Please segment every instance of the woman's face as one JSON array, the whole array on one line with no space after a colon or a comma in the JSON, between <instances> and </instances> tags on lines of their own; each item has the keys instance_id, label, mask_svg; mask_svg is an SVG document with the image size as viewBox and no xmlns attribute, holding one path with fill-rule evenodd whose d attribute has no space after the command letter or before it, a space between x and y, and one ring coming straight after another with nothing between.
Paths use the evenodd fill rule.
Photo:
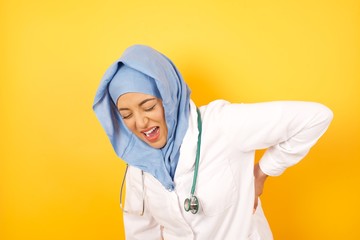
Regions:
<instances>
[{"instance_id":1,"label":"woman's face","mask_svg":"<svg viewBox=\"0 0 360 240\"><path fill-rule=\"evenodd\" d=\"M140 93L127 93L122 95L118 98L117 107L122 118L125 124L130 131L143 141L149 145L154 148L160 148L164 147L167 141L168 130L165 119L164 110L162 103L162 100L151 95Z\"/></svg>"}]
</instances>

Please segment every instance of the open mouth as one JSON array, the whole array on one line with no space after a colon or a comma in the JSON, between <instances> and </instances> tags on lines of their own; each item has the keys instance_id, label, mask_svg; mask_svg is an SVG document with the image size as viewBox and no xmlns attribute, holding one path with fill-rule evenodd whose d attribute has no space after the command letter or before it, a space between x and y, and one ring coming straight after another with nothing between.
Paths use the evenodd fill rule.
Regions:
<instances>
[{"instance_id":1,"label":"open mouth","mask_svg":"<svg viewBox=\"0 0 360 240\"><path fill-rule=\"evenodd\" d=\"M157 126L152 128L147 131L142 131L142 132L147 140L151 142L156 141L158 138L160 134L159 127L158 128Z\"/></svg>"}]
</instances>

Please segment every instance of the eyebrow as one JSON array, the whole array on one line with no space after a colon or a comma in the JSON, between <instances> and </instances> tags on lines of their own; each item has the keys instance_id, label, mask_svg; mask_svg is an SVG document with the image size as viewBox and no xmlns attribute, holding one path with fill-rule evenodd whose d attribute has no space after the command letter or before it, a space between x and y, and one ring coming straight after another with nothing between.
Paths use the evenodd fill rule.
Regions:
<instances>
[{"instance_id":1,"label":"eyebrow","mask_svg":"<svg viewBox=\"0 0 360 240\"><path fill-rule=\"evenodd\" d=\"M138 105L141 106L146 103L153 100L156 100L156 98L149 98L147 99L146 99L140 102ZM118 108L119 111L127 110L131 110L128 108Z\"/></svg>"}]
</instances>

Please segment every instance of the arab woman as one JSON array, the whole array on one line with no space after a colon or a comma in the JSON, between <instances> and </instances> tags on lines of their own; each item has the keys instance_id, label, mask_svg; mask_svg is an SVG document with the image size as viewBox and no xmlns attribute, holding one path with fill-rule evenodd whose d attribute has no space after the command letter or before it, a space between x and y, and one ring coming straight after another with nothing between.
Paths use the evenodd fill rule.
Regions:
<instances>
[{"instance_id":1,"label":"arab woman","mask_svg":"<svg viewBox=\"0 0 360 240\"><path fill-rule=\"evenodd\" d=\"M259 103L231 103L224 100L216 100L204 106L198 106L190 99L190 91L177 68L165 55L150 47L142 45L135 45L128 48L118 60L109 67L104 76L97 91L93 108L117 155L127 164L126 177L126 194L121 192L120 200L123 214L126 239L153 239L188 240L231 239L246 240L250 239L265 240L273 239L271 231L265 216L259 199L268 176L279 176L289 167L297 163L306 156L310 149L324 133L332 120L332 111L320 103L300 101L278 101ZM256 149L267 149L257 165L253 163ZM125 194L125 205L121 202Z\"/></svg>"}]
</instances>

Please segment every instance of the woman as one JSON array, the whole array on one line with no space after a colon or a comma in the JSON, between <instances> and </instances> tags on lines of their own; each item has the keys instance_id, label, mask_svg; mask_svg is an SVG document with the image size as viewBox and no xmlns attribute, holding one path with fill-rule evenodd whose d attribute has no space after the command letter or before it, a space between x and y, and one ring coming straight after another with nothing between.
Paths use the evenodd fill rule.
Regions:
<instances>
[{"instance_id":1,"label":"woman","mask_svg":"<svg viewBox=\"0 0 360 240\"><path fill-rule=\"evenodd\" d=\"M117 155L128 164L126 178L127 184L124 217L125 232L127 239L195 239L199 240L220 239L272 239L272 234L257 198L261 195L266 177L280 175L286 168L295 164L303 158L326 130L332 118L332 112L326 107L318 103L285 101L250 104L232 104L223 100L215 101L198 109L190 99L190 92L176 67L167 57L147 46L136 45L127 49L119 60L108 69L101 82L95 98L93 108L106 132ZM259 162L254 166L255 149L268 149Z\"/></svg>"}]
</instances>

